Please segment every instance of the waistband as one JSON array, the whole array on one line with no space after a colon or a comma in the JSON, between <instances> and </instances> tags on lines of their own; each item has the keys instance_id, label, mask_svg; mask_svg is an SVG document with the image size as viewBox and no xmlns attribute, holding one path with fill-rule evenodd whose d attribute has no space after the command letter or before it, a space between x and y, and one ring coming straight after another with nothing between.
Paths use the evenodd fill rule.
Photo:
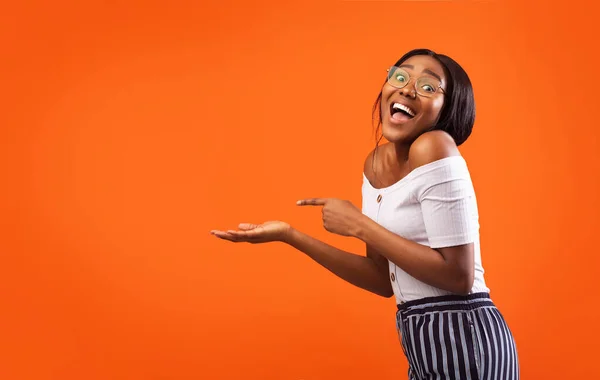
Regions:
<instances>
[{"instance_id":1,"label":"waistband","mask_svg":"<svg viewBox=\"0 0 600 380\"><path fill-rule=\"evenodd\" d=\"M482 307L493 307L495 306L488 292L483 293L475 293L464 296L456 295L449 295L433 297L428 297L410 301L397 305L398 311L404 315L418 315L430 312L455 311L466 310L464 311L473 310Z\"/></svg>"}]
</instances>

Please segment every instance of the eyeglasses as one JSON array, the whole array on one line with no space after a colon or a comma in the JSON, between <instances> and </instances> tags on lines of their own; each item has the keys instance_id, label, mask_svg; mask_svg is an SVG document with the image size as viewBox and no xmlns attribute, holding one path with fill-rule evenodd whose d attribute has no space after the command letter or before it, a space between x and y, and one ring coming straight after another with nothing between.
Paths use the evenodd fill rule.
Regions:
<instances>
[{"instance_id":1,"label":"eyeglasses","mask_svg":"<svg viewBox=\"0 0 600 380\"><path fill-rule=\"evenodd\" d=\"M416 92L421 96L430 97L436 93L439 90L445 93L444 89L441 86L441 82L435 78L427 76L424 76L417 78L414 84ZM392 86L396 88L403 88L409 84L411 79L410 75L404 69L394 66L393 66L387 70L387 82Z\"/></svg>"}]
</instances>

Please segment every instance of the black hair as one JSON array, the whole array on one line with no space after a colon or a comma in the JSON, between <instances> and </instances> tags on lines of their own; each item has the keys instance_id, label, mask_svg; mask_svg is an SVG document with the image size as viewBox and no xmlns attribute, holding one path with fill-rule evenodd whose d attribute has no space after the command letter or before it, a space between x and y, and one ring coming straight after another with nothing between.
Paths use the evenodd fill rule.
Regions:
<instances>
[{"instance_id":1,"label":"black hair","mask_svg":"<svg viewBox=\"0 0 600 380\"><path fill-rule=\"evenodd\" d=\"M471 134L475 119L475 106L473 90L471 82L467 74L461 66L451 58L442 54L438 54L431 50L427 49L414 49L405 54L396 62L395 66L399 66L410 57L418 55L426 55L434 58L442 65L447 79L447 86L444 90L445 101L436 125L432 126L431 130L442 130L448 133L454 140L457 146L465 142ZM376 136L379 131L381 126L381 103L382 93L381 90L373 107L373 121L375 121L375 114L377 116ZM376 141L378 145L383 135Z\"/></svg>"}]
</instances>

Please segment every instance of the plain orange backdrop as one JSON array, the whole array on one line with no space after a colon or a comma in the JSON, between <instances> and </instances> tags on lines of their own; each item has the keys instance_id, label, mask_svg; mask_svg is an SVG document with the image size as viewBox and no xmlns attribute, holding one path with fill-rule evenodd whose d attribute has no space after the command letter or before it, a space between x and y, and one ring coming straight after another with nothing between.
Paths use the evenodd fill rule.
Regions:
<instances>
[{"instance_id":1,"label":"plain orange backdrop","mask_svg":"<svg viewBox=\"0 0 600 380\"><path fill-rule=\"evenodd\" d=\"M0 209L0 378L4 380L137 379L234 379L255 380L406 379L406 363L394 329L394 299L379 298L344 282L285 245L235 245L210 237L209 230L235 227L238 223L280 219L342 248L364 255L362 243L326 233L321 226L320 210L295 207L295 200L306 197L339 197L360 205L361 163L374 144L370 110L384 79L386 68L410 48L427 47L454 57L469 73L476 93L477 117L473 137L460 149L468 162L479 199L483 261L492 296L510 324L518 345L523 379L598 379L598 235L599 187L598 95L597 10L584 3L481 1L358 1L286 2L32 1L5 3L0 16L1 61L0 166L2 173Z\"/></svg>"}]
</instances>

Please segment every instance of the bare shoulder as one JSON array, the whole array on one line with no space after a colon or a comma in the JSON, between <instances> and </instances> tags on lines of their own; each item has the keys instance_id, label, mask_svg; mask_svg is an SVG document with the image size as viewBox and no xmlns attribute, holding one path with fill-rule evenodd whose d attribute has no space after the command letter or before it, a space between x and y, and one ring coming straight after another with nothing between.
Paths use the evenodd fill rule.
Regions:
<instances>
[{"instance_id":1,"label":"bare shoulder","mask_svg":"<svg viewBox=\"0 0 600 380\"><path fill-rule=\"evenodd\" d=\"M374 162L375 150L371 150L373 151L370 151L365 160L363 170L366 176L367 175L368 176L372 170L373 164Z\"/></svg>"},{"instance_id":2,"label":"bare shoulder","mask_svg":"<svg viewBox=\"0 0 600 380\"><path fill-rule=\"evenodd\" d=\"M447 132L436 130L424 133L415 140L411 145L409 152L409 163L411 170L438 160L452 156L460 156L460 153L454 140Z\"/></svg>"}]
</instances>

